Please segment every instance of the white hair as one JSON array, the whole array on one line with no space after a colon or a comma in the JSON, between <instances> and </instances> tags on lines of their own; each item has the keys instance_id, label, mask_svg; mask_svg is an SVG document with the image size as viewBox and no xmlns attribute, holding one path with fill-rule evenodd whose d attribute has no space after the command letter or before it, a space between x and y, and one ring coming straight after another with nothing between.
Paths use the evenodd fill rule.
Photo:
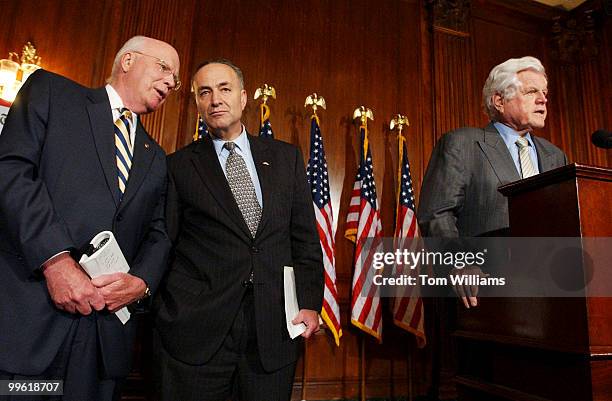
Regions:
<instances>
[{"instance_id":1,"label":"white hair","mask_svg":"<svg viewBox=\"0 0 612 401\"><path fill-rule=\"evenodd\" d=\"M111 73L111 77L106 82L110 83L119 71L121 64L121 57L126 53L133 51L143 51L145 46L145 42L148 38L144 36L134 36L126 41L116 54L114 60Z\"/></svg>"},{"instance_id":2,"label":"white hair","mask_svg":"<svg viewBox=\"0 0 612 401\"><path fill-rule=\"evenodd\" d=\"M486 114L494 121L497 121L499 114L494 104L493 99L496 94L500 94L504 99L512 99L521 85L517 75L520 71L532 70L541 74L546 78L546 72L541 62L535 57L526 56L521 58L512 58L496 66L491 70L483 88L483 103Z\"/></svg>"}]
</instances>

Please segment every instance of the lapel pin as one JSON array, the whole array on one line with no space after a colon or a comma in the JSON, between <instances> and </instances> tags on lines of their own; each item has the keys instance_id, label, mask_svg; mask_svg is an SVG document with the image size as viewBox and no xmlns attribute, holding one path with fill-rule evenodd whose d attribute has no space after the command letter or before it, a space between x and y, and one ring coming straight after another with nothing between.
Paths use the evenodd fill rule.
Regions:
<instances>
[{"instance_id":1,"label":"lapel pin","mask_svg":"<svg viewBox=\"0 0 612 401\"><path fill-rule=\"evenodd\" d=\"M148 144L150 143L145 143L144 146L147 150L148 149L150 145Z\"/></svg>"},{"instance_id":2,"label":"lapel pin","mask_svg":"<svg viewBox=\"0 0 612 401\"><path fill-rule=\"evenodd\" d=\"M270 166L270 163L266 161L263 161L262 164L266 166Z\"/></svg>"}]
</instances>

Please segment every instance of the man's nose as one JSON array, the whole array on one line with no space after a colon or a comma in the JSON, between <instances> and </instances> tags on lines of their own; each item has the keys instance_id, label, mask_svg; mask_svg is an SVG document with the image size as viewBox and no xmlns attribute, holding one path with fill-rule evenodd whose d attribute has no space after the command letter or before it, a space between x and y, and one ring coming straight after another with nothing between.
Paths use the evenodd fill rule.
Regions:
<instances>
[{"instance_id":1,"label":"man's nose","mask_svg":"<svg viewBox=\"0 0 612 401\"><path fill-rule=\"evenodd\" d=\"M171 90L175 88L177 86L173 75L171 74L167 74L169 75L165 76L163 81L166 86Z\"/></svg>"},{"instance_id":2,"label":"man's nose","mask_svg":"<svg viewBox=\"0 0 612 401\"><path fill-rule=\"evenodd\" d=\"M211 104L213 105L217 105L220 103L221 99L219 91L213 90L211 92Z\"/></svg>"}]
</instances>

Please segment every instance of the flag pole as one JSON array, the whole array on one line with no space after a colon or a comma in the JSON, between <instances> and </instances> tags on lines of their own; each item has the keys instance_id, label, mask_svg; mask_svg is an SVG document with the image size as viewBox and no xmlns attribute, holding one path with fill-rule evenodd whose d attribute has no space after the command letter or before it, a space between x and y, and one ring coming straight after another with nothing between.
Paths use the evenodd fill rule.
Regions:
<instances>
[{"instance_id":1,"label":"flag pole","mask_svg":"<svg viewBox=\"0 0 612 401\"><path fill-rule=\"evenodd\" d=\"M398 134L398 152L399 156L398 160L397 181L398 189L401 185L401 175L402 167L401 163L403 154L403 141L402 130L404 125L409 125L408 120L406 116L400 114L396 114L390 121L390 130L392 131L397 128ZM400 193L399 189L396 193L396 224L397 222L400 211Z\"/></svg>"},{"instance_id":2,"label":"flag pole","mask_svg":"<svg viewBox=\"0 0 612 401\"><path fill-rule=\"evenodd\" d=\"M360 401L366 401L366 385L365 379L366 381L365 374L365 339L363 335L360 335L361 342L360 363Z\"/></svg>"},{"instance_id":3,"label":"flag pole","mask_svg":"<svg viewBox=\"0 0 612 401\"><path fill-rule=\"evenodd\" d=\"M312 118L315 118L318 124L319 121L316 113L318 105L324 109L326 108L325 101L323 97L319 97L316 93L314 93L307 97L305 103L304 107L311 106L313 110ZM302 368L303 371L302 378L301 401L306 401L306 388L307 382L306 378L307 364L307 360L308 340L304 340L304 350ZM264 94L264 104L267 99ZM262 125L263 123L263 114L262 116ZM274 88L271 89L274 91ZM274 96L275 99L275 93Z\"/></svg>"},{"instance_id":4,"label":"flag pole","mask_svg":"<svg viewBox=\"0 0 612 401\"><path fill-rule=\"evenodd\" d=\"M409 349L408 351L408 394L409 398L408 399L409 401L413 401L413 356Z\"/></svg>"},{"instance_id":5,"label":"flag pole","mask_svg":"<svg viewBox=\"0 0 612 401\"><path fill-rule=\"evenodd\" d=\"M398 189L396 195L396 224L398 224L398 220L400 213L400 191L402 176L402 163L404 147L404 139L402 132L404 125L410 125L407 117L401 114L396 114L391 120L389 128L392 131L397 128L398 136L397 134L398 142L398 160L397 181ZM407 354L407 358L408 400L413 401L413 356L409 348ZM396 298L393 302L397 302Z\"/></svg>"},{"instance_id":6,"label":"flag pole","mask_svg":"<svg viewBox=\"0 0 612 401\"><path fill-rule=\"evenodd\" d=\"M372 110L363 106L361 106L353 111L353 119L359 118L361 126L365 131L364 146L360 150L362 154L360 158L364 159L367 153L367 149L369 145L367 141L367 118L374 120ZM360 361L360 401L366 401L366 395L365 358L365 339L362 334L360 337L361 344ZM357 242L360 239L356 239Z\"/></svg>"},{"instance_id":7,"label":"flag pole","mask_svg":"<svg viewBox=\"0 0 612 401\"><path fill-rule=\"evenodd\" d=\"M302 384L301 393L301 399L302 401L306 401L306 386L307 382L306 378L307 362L308 341L307 338L304 342L304 350L302 364L302 381L301 386Z\"/></svg>"},{"instance_id":8,"label":"flag pole","mask_svg":"<svg viewBox=\"0 0 612 401\"><path fill-rule=\"evenodd\" d=\"M254 100L256 100L260 97L262 97L262 101L260 104L260 137L262 134L262 130L264 127L265 122L269 119L270 115L270 109L267 104L268 98L276 99L276 95L275 88L271 86L266 83L261 87L257 88L254 95Z\"/></svg>"}]
</instances>

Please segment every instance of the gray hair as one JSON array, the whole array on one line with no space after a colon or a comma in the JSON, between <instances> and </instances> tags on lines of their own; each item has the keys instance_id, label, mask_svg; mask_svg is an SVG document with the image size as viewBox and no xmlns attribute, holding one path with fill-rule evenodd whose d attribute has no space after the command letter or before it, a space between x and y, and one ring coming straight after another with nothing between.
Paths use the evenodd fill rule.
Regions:
<instances>
[{"instance_id":1,"label":"gray hair","mask_svg":"<svg viewBox=\"0 0 612 401\"><path fill-rule=\"evenodd\" d=\"M113 79L119 71L121 64L121 59L124 54L133 51L143 51L145 46L145 42L148 38L144 36L134 36L126 41L116 54L114 59L111 73L111 77L107 78L107 83L111 83Z\"/></svg>"},{"instance_id":2,"label":"gray hair","mask_svg":"<svg viewBox=\"0 0 612 401\"><path fill-rule=\"evenodd\" d=\"M212 64L222 64L227 66L231 68L236 74L239 79L240 83L240 88L244 90L244 77L241 69L237 66L231 61L227 59L223 58L212 59L206 60L199 64L196 68L192 76L191 82L192 84L192 91L197 90L194 87L195 76L201 68L207 65Z\"/></svg>"},{"instance_id":3,"label":"gray hair","mask_svg":"<svg viewBox=\"0 0 612 401\"><path fill-rule=\"evenodd\" d=\"M512 58L496 66L491 70L483 88L483 104L485 112L493 121L497 121L498 116L498 112L493 102L494 95L499 94L506 99L512 99L521 85L517 75L520 71L532 70L541 74L546 78L546 72L541 62L535 57L526 56L521 58Z\"/></svg>"}]
</instances>

